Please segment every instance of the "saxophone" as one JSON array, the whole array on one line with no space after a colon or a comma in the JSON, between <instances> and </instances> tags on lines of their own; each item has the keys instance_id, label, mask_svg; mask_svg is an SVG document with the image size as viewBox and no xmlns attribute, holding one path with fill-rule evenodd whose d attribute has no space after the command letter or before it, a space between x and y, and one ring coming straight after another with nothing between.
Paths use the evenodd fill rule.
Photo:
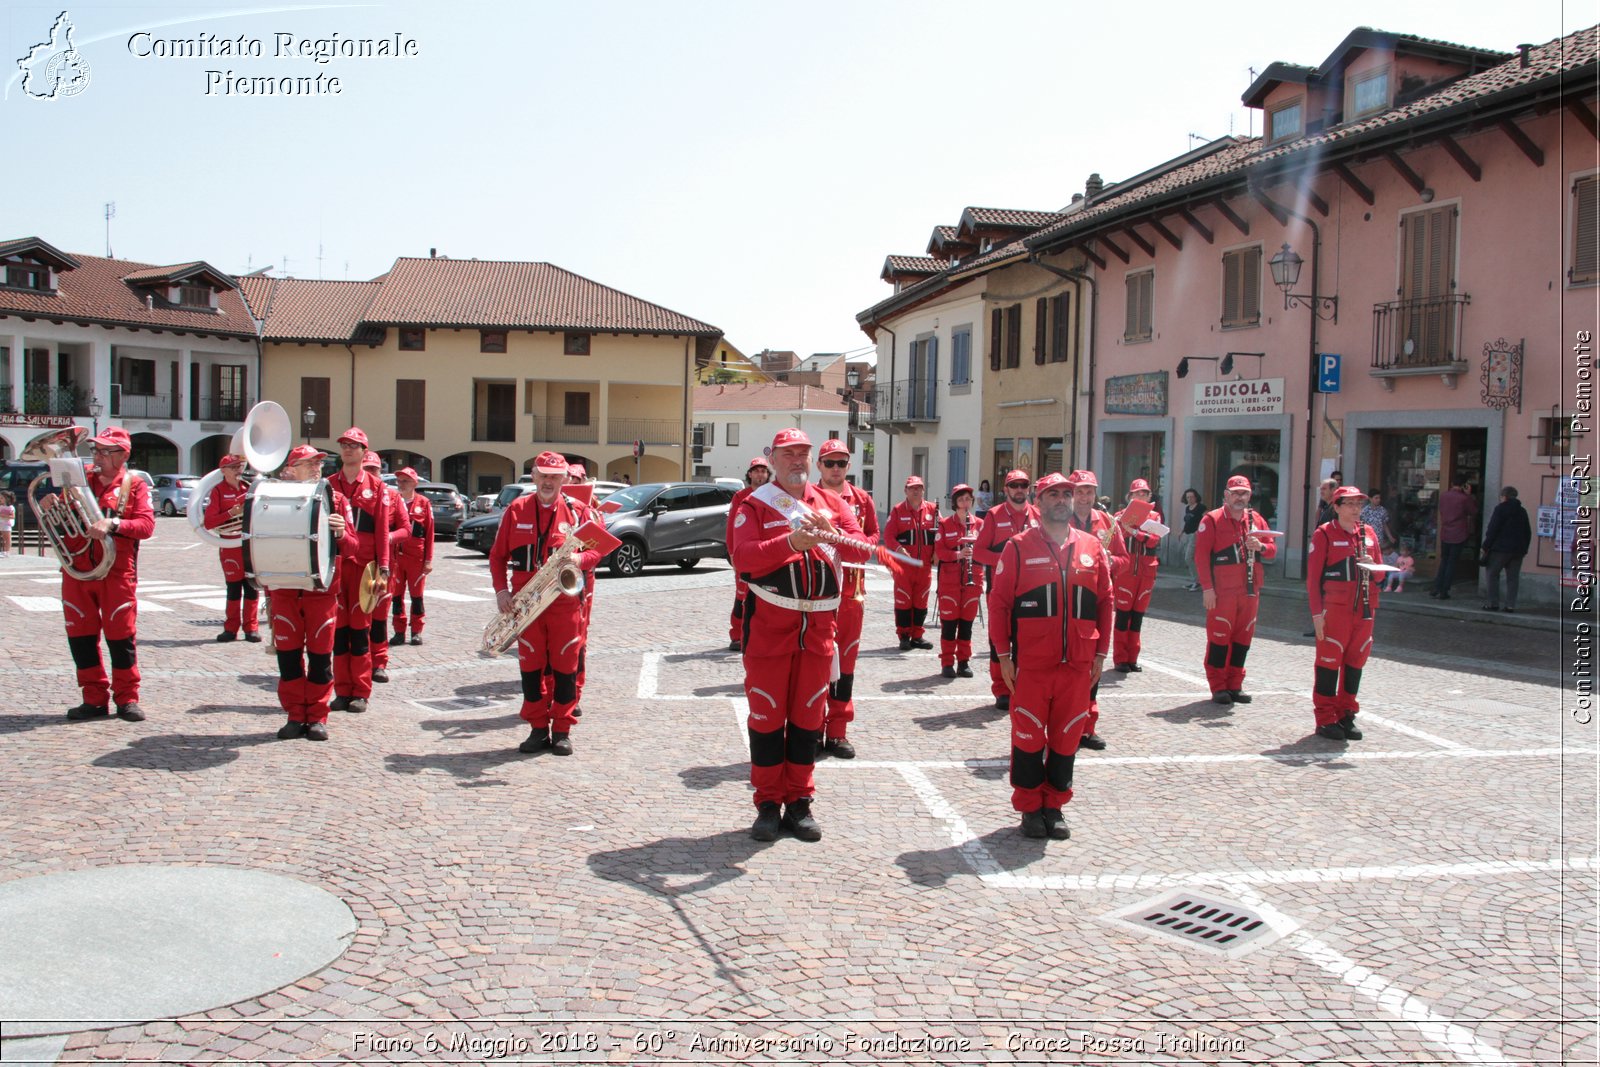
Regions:
<instances>
[{"instance_id":1,"label":"saxophone","mask_svg":"<svg viewBox=\"0 0 1600 1067\"><path fill-rule=\"evenodd\" d=\"M499 654L511 647L521 633L562 595L579 596L585 584L576 558L590 546L570 532L561 545L552 550L546 561L514 596L510 610L495 616L485 627L482 640L482 653Z\"/></svg>"}]
</instances>

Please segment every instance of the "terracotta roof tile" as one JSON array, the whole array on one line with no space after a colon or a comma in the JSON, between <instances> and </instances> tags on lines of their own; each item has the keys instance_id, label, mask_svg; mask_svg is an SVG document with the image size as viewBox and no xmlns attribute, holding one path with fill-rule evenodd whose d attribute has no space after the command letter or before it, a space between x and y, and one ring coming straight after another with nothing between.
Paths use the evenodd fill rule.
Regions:
<instances>
[{"instance_id":1,"label":"terracotta roof tile","mask_svg":"<svg viewBox=\"0 0 1600 1067\"><path fill-rule=\"evenodd\" d=\"M748 384L705 385L694 388L693 412L802 411L848 412L849 406L844 397L819 386L800 386L777 383L752 383Z\"/></svg>"},{"instance_id":2,"label":"terracotta roof tile","mask_svg":"<svg viewBox=\"0 0 1600 1067\"><path fill-rule=\"evenodd\" d=\"M1059 212L973 207L967 207L963 214L962 225L989 226L1035 229L1058 220L1061 216Z\"/></svg>"},{"instance_id":3,"label":"terracotta roof tile","mask_svg":"<svg viewBox=\"0 0 1600 1067\"><path fill-rule=\"evenodd\" d=\"M352 282L287 278L277 279L242 279L250 284L247 290L252 307L262 304L258 312L265 320L263 340L281 341L377 343L382 339L383 329L364 325L365 312L383 285L379 282Z\"/></svg>"},{"instance_id":4,"label":"terracotta roof tile","mask_svg":"<svg viewBox=\"0 0 1600 1067\"><path fill-rule=\"evenodd\" d=\"M0 288L0 315L35 315L41 318L170 329L225 336L255 337L255 323L238 289L227 289L218 294L218 310L176 307L158 301L153 309L145 305L145 293L124 280L131 275L147 275L151 272L169 272L174 268L73 253L80 266L57 274L58 291L54 294Z\"/></svg>"},{"instance_id":5,"label":"terracotta roof tile","mask_svg":"<svg viewBox=\"0 0 1600 1067\"><path fill-rule=\"evenodd\" d=\"M891 255L886 258L881 276L918 274L929 275L938 273L948 265L947 261L937 259L931 256L913 256Z\"/></svg>"}]
</instances>

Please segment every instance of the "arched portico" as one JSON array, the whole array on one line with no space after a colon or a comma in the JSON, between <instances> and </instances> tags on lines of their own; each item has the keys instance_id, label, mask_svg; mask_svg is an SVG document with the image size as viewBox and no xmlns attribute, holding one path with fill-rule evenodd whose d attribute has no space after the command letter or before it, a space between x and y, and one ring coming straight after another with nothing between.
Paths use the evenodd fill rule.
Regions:
<instances>
[{"instance_id":1,"label":"arched portico","mask_svg":"<svg viewBox=\"0 0 1600 1067\"><path fill-rule=\"evenodd\" d=\"M147 431L131 434L131 450L127 466L153 474L188 473L180 470L180 449L172 440L162 435Z\"/></svg>"},{"instance_id":2,"label":"arched portico","mask_svg":"<svg viewBox=\"0 0 1600 1067\"><path fill-rule=\"evenodd\" d=\"M379 451L379 456L384 460L386 471L393 472L408 467L414 469L422 481L433 481L433 465L430 457L403 449L388 449Z\"/></svg>"},{"instance_id":3,"label":"arched portico","mask_svg":"<svg viewBox=\"0 0 1600 1067\"><path fill-rule=\"evenodd\" d=\"M197 442L190 451L190 460L185 469L178 473L189 473L202 476L216 469L223 455L228 454L232 441L231 436L218 434L206 437Z\"/></svg>"},{"instance_id":4,"label":"arched portico","mask_svg":"<svg viewBox=\"0 0 1600 1067\"><path fill-rule=\"evenodd\" d=\"M496 491L503 485L516 481L518 472L513 460L500 454L480 451L456 453L445 458L440 465L441 481L455 485L464 495L471 496Z\"/></svg>"}]
</instances>

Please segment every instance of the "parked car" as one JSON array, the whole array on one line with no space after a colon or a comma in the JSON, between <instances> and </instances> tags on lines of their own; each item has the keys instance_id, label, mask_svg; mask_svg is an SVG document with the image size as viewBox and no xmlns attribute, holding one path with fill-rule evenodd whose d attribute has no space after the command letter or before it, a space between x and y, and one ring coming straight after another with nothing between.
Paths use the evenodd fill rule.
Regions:
<instances>
[{"instance_id":1,"label":"parked car","mask_svg":"<svg viewBox=\"0 0 1600 1067\"><path fill-rule=\"evenodd\" d=\"M470 509L474 514L485 514L492 510L499 492L480 494L472 499Z\"/></svg>"},{"instance_id":2,"label":"parked car","mask_svg":"<svg viewBox=\"0 0 1600 1067\"><path fill-rule=\"evenodd\" d=\"M492 498L489 504L489 512L466 520L460 524L457 534L457 543L460 547L474 549L484 554L489 552L495 540L503 511L510 502L527 493L535 491L535 486L530 482L519 482L503 486Z\"/></svg>"},{"instance_id":3,"label":"parked car","mask_svg":"<svg viewBox=\"0 0 1600 1067\"><path fill-rule=\"evenodd\" d=\"M17 461L0 461L0 489L11 491L16 495L16 510L15 528L18 532L38 525L32 509L26 502L28 488L34 479L48 471L47 465L41 462ZM35 497L41 497L55 491L53 484L47 479L40 483ZM154 479L146 472L129 468L128 474L143 480L150 486L154 486ZM154 503L154 491L151 499Z\"/></svg>"},{"instance_id":4,"label":"parked car","mask_svg":"<svg viewBox=\"0 0 1600 1067\"><path fill-rule=\"evenodd\" d=\"M156 511L161 515L170 517L184 513L189 503L192 491L200 481L199 477L187 474L164 474L155 476L152 503Z\"/></svg>"},{"instance_id":5,"label":"parked car","mask_svg":"<svg viewBox=\"0 0 1600 1067\"><path fill-rule=\"evenodd\" d=\"M432 505L435 527L435 538L456 536L467 515L465 502L455 486L447 483L420 482L416 491L426 497Z\"/></svg>"},{"instance_id":6,"label":"parked car","mask_svg":"<svg viewBox=\"0 0 1600 1067\"><path fill-rule=\"evenodd\" d=\"M673 562L687 571L704 558L727 558L725 531L734 490L704 483L669 482L640 484L617 491L606 499L613 508L604 516L608 531L623 542L602 561L615 576L637 576L647 564Z\"/></svg>"}]
</instances>

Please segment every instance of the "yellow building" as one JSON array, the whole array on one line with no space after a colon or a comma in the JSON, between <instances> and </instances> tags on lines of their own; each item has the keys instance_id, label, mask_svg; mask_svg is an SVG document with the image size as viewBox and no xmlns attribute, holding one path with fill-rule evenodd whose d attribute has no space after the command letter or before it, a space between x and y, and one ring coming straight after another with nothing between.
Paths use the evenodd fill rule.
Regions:
<instances>
[{"instance_id":1,"label":"yellow building","mask_svg":"<svg viewBox=\"0 0 1600 1067\"><path fill-rule=\"evenodd\" d=\"M425 478L453 483L467 493L490 492L528 470L539 451L555 450L603 480L681 480L689 472L690 390L697 368L710 362L722 337L717 328L545 263L401 258L385 276L367 283L245 277L240 284L262 327L262 395L299 414L303 438L330 451L345 428L360 426L391 469L410 465Z\"/></svg>"},{"instance_id":2,"label":"yellow building","mask_svg":"<svg viewBox=\"0 0 1600 1067\"><path fill-rule=\"evenodd\" d=\"M757 383L770 382L775 380L740 350L724 338L718 343L710 360L696 370L696 385L740 383Z\"/></svg>"}]
</instances>

